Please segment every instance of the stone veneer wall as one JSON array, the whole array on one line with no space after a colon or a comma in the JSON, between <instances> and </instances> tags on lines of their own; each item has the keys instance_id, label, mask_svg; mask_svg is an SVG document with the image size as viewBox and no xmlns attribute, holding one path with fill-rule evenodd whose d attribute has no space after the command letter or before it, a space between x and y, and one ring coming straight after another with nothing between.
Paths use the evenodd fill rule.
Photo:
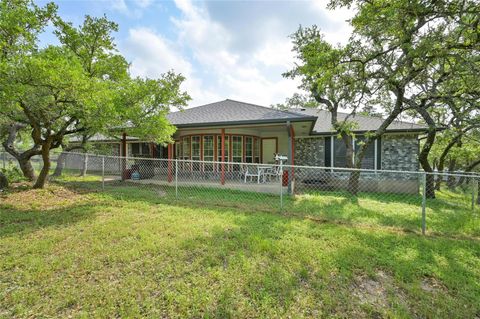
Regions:
<instances>
[{"instance_id":1,"label":"stone veneer wall","mask_svg":"<svg viewBox=\"0 0 480 319\"><path fill-rule=\"evenodd\" d=\"M418 157L419 145L418 137L415 135L386 135L382 137L382 147L381 145L382 152L381 165L383 170L415 171L418 171L419 167Z\"/></svg>"},{"instance_id":2,"label":"stone veneer wall","mask_svg":"<svg viewBox=\"0 0 480 319\"><path fill-rule=\"evenodd\" d=\"M381 169L386 170L413 171L417 171L419 167L418 159L419 143L418 139L416 135L397 134L383 135L381 142ZM307 166L325 166L325 144L323 136L317 138L300 138L295 140L295 164Z\"/></svg>"},{"instance_id":3,"label":"stone veneer wall","mask_svg":"<svg viewBox=\"0 0 480 319\"><path fill-rule=\"evenodd\" d=\"M382 136L381 145L381 169L386 170L411 171L418 171L419 166L418 161L419 142L416 135L396 134ZM403 193L418 194L419 189L418 178L418 174L398 173L385 173L378 171L377 173L373 172L362 172L360 176L360 187L361 191L366 191L396 193ZM300 138L295 141L295 164L306 166L325 166L325 152L324 137L317 138ZM329 182L323 186L335 189L346 189L348 184L348 177L351 175L347 172L337 171L326 176L323 170L313 169L296 169L298 179L299 191L301 191L302 186L311 190L315 186L302 184L304 180L328 178Z\"/></svg>"},{"instance_id":4,"label":"stone veneer wall","mask_svg":"<svg viewBox=\"0 0 480 319\"><path fill-rule=\"evenodd\" d=\"M325 157L324 153L325 149L323 136L316 138L300 138L295 140L295 165L306 166L325 166Z\"/></svg>"}]
</instances>

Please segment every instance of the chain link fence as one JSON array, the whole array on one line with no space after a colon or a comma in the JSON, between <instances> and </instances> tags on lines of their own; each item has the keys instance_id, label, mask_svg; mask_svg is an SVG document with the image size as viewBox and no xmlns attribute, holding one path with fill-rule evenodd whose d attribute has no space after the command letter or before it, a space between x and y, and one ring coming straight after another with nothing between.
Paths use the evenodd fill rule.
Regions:
<instances>
[{"instance_id":1,"label":"chain link fence","mask_svg":"<svg viewBox=\"0 0 480 319\"><path fill-rule=\"evenodd\" d=\"M130 158L79 153L62 153L52 171L58 164L62 169L62 178L56 178L57 182L93 191L103 190L110 195L122 199L143 200L192 206L204 205L215 208L236 207L249 212L265 211L276 212L295 217L310 219L315 222L334 222L343 224L378 225L420 232L464 234L480 237L479 200L479 174L443 174L408 171L358 170L342 168L318 167L244 163L173 159Z\"/></svg>"},{"instance_id":2,"label":"chain link fence","mask_svg":"<svg viewBox=\"0 0 480 319\"><path fill-rule=\"evenodd\" d=\"M15 167L19 168L19 165L17 159L7 152L1 151L0 152L0 169L7 169L11 167ZM42 168L43 164L42 156L38 155L34 155L30 160L34 169L38 171ZM52 168L56 168L57 157L58 159L59 154L53 153L52 153L50 157L51 157Z\"/></svg>"}]
</instances>

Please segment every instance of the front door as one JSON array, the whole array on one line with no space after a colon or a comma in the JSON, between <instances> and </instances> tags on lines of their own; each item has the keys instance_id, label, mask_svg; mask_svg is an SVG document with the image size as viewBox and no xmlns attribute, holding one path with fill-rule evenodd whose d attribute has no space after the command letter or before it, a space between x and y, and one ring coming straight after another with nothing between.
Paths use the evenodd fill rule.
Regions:
<instances>
[{"instance_id":1,"label":"front door","mask_svg":"<svg viewBox=\"0 0 480 319\"><path fill-rule=\"evenodd\" d=\"M262 163L274 163L275 159L274 158L275 153L277 153L277 140L274 138L262 138Z\"/></svg>"}]
</instances>

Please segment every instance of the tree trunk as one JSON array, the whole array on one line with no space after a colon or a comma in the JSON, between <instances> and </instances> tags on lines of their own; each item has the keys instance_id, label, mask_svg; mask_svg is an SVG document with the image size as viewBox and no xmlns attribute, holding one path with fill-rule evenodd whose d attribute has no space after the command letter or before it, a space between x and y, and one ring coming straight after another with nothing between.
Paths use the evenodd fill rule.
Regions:
<instances>
[{"instance_id":1,"label":"tree trunk","mask_svg":"<svg viewBox=\"0 0 480 319\"><path fill-rule=\"evenodd\" d=\"M435 183L435 189L436 191L440 191L441 189L441 185L443 181L443 174L442 176L443 170L442 171L438 170L439 175L438 173Z\"/></svg>"},{"instance_id":2,"label":"tree trunk","mask_svg":"<svg viewBox=\"0 0 480 319\"><path fill-rule=\"evenodd\" d=\"M427 173L426 178L426 198L435 198L435 175L433 174L433 170L428 160L429 153L435 141L436 135L436 123L427 111L422 107L415 108L416 109L428 125L428 129L427 136L426 140L419 155L419 162L425 173Z\"/></svg>"},{"instance_id":3,"label":"tree trunk","mask_svg":"<svg viewBox=\"0 0 480 319\"><path fill-rule=\"evenodd\" d=\"M472 171L477 165L480 165L480 159L479 159L475 161L465 168L464 173L468 173ZM465 177L462 176L459 180L457 184L457 186L461 186L464 183Z\"/></svg>"},{"instance_id":4,"label":"tree trunk","mask_svg":"<svg viewBox=\"0 0 480 319\"><path fill-rule=\"evenodd\" d=\"M349 180L348 186L347 188L350 194L355 195L357 195L359 190L359 181L361 173L360 168L361 170L361 165L367 148L369 144L371 144L372 140L368 138L367 138L365 142L360 148L357 153L355 158L355 162L353 168L356 169L352 171L350 175Z\"/></svg>"},{"instance_id":5,"label":"tree trunk","mask_svg":"<svg viewBox=\"0 0 480 319\"><path fill-rule=\"evenodd\" d=\"M342 131L341 135L346 147L346 167L351 169L354 165L354 157L353 140L352 136Z\"/></svg>"},{"instance_id":6,"label":"tree trunk","mask_svg":"<svg viewBox=\"0 0 480 319\"><path fill-rule=\"evenodd\" d=\"M59 177L62 175L64 167L65 167L66 156L66 152L62 152L58 157L57 160L57 164L54 172L52 175L52 177Z\"/></svg>"},{"instance_id":7,"label":"tree trunk","mask_svg":"<svg viewBox=\"0 0 480 319\"><path fill-rule=\"evenodd\" d=\"M452 190L455 188L456 182L456 177L452 175L448 175L447 180L447 187ZM455 173L456 165L456 159L451 159L449 162L449 166L448 170L449 174L453 174L454 171Z\"/></svg>"},{"instance_id":8,"label":"tree trunk","mask_svg":"<svg viewBox=\"0 0 480 319\"><path fill-rule=\"evenodd\" d=\"M84 150L85 152L85 145L87 138L83 138L81 144L79 145L71 146L67 147L63 147L64 149L57 159L57 164L54 173L51 175L54 177L58 177L62 175L63 170L65 166L66 158L68 152L71 152L78 149L79 150Z\"/></svg>"},{"instance_id":9,"label":"tree trunk","mask_svg":"<svg viewBox=\"0 0 480 319\"><path fill-rule=\"evenodd\" d=\"M2 144L6 152L13 156L18 162L24 177L31 181L35 181L35 172L31 163L30 160L32 157L39 154L39 145L35 145L29 149L21 153L15 148L15 142L17 138L18 132L26 127L26 125L22 123L13 123L8 126L8 133L5 139Z\"/></svg>"},{"instance_id":10,"label":"tree trunk","mask_svg":"<svg viewBox=\"0 0 480 319\"><path fill-rule=\"evenodd\" d=\"M368 136L360 147L355 157L355 163L353 167L355 170L351 172L349 179L348 190L351 194L355 196L358 194L359 188L360 171L362 162L366 151L369 145L374 141L382 136L385 132L387 128L398 116L402 112L403 100L404 93L403 90L399 90L395 107L387 118L383 122L380 126L375 132L372 136Z\"/></svg>"},{"instance_id":11,"label":"tree trunk","mask_svg":"<svg viewBox=\"0 0 480 319\"><path fill-rule=\"evenodd\" d=\"M42 146L41 153L43 162L43 166L41 171L33 187L33 188L38 189L44 188L45 184L48 180L48 176L51 164L50 159L50 154L51 142L52 141L46 140Z\"/></svg>"},{"instance_id":12,"label":"tree trunk","mask_svg":"<svg viewBox=\"0 0 480 319\"><path fill-rule=\"evenodd\" d=\"M29 158L23 157L25 156L20 156L17 160L19 164L21 170L25 178L32 182L35 180L36 176L35 171Z\"/></svg>"},{"instance_id":13,"label":"tree trunk","mask_svg":"<svg viewBox=\"0 0 480 319\"><path fill-rule=\"evenodd\" d=\"M82 177L86 176L86 175L88 168L88 155L86 152L83 157L83 161L82 170L80 176Z\"/></svg>"},{"instance_id":14,"label":"tree trunk","mask_svg":"<svg viewBox=\"0 0 480 319\"><path fill-rule=\"evenodd\" d=\"M8 188L8 181L5 175L1 172L0 173L0 190Z\"/></svg>"},{"instance_id":15,"label":"tree trunk","mask_svg":"<svg viewBox=\"0 0 480 319\"><path fill-rule=\"evenodd\" d=\"M477 196L476 203L479 207L480 205L480 179L478 179L476 180L477 184Z\"/></svg>"},{"instance_id":16,"label":"tree trunk","mask_svg":"<svg viewBox=\"0 0 480 319\"><path fill-rule=\"evenodd\" d=\"M435 176L428 162L429 161L424 158L420 158L419 157L420 163L426 174L426 197L429 198L435 198Z\"/></svg>"},{"instance_id":17,"label":"tree trunk","mask_svg":"<svg viewBox=\"0 0 480 319\"><path fill-rule=\"evenodd\" d=\"M442 173L444 169L445 163L447 156L453 147L456 145L461 148L462 143L461 139L463 134L470 129L468 127L466 130L462 131L453 138L444 149L439 159L438 166L438 173ZM441 175L438 175L435 187L436 190L440 190L443 179ZM451 172L455 169L451 170L449 168L449 172ZM435 164L434 167L435 169Z\"/></svg>"}]
</instances>

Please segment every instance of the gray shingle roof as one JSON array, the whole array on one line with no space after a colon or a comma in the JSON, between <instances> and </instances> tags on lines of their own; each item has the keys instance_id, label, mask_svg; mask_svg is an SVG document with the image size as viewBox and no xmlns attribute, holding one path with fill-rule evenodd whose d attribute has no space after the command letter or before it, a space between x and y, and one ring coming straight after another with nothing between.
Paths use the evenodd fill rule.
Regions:
<instances>
[{"instance_id":1,"label":"gray shingle roof","mask_svg":"<svg viewBox=\"0 0 480 319\"><path fill-rule=\"evenodd\" d=\"M306 114L300 114L296 112L282 111L267 107L226 99L228 100L221 101L176 112L171 113L167 115L168 120L174 125L178 127L188 127L229 124L256 123L274 123L290 121L314 121L316 117Z\"/></svg>"},{"instance_id":2,"label":"gray shingle roof","mask_svg":"<svg viewBox=\"0 0 480 319\"><path fill-rule=\"evenodd\" d=\"M299 114L308 115L318 117L313 129L313 133L318 134L322 134L331 133L333 130L331 123L331 115L330 111L308 108L289 109L290 112L295 112ZM358 123L355 132L362 132L376 130L383 123L383 119L378 117L355 114L355 116L350 116L347 121L352 121ZM398 121L393 121L387 129L387 132L404 131L415 131L420 132L426 130L427 126L413 123ZM338 112L338 120L343 121L350 114Z\"/></svg>"},{"instance_id":3,"label":"gray shingle roof","mask_svg":"<svg viewBox=\"0 0 480 319\"><path fill-rule=\"evenodd\" d=\"M103 134L97 133L92 136L89 140L89 142L113 141L119 141L122 139L122 135L118 135L108 136ZM76 143L82 141L82 137L79 135L73 135L69 137L69 141L72 142ZM126 137L127 141L135 141L139 140L139 138L127 135Z\"/></svg>"}]
</instances>

